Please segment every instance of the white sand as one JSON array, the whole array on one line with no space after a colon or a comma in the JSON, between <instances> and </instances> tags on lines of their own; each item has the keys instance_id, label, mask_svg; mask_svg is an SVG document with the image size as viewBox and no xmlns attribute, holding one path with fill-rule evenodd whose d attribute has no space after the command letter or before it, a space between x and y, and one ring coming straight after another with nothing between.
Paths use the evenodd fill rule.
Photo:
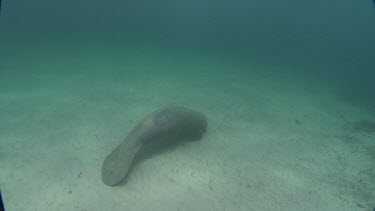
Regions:
<instances>
[{"instance_id":1,"label":"white sand","mask_svg":"<svg viewBox=\"0 0 375 211\"><path fill-rule=\"evenodd\" d=\"M342 128L347 122L365 119L375 122L375 112L344 101L334 92L335 88L304 77L290 74L266 65L243 65L219 59L168 53L162 54L156 51L122 51L103 46L99 49L85 47L78 52L68 49L41 49L38 55L30 50L22 53L16 61L12 54L0 67L4 73L1 78L0 105L0 183L7 211L48 210L264 210L296 211L371 210L375 205L375 134L349 131ZM169 104L181 104L207 114L210 126L201 141L184 144L140 162L132 170L126 183L117 187L107 187L101 181L100 174L102 162L107 155L126 135L136 122L153 110Z\"/></svg>"}]
</instances>

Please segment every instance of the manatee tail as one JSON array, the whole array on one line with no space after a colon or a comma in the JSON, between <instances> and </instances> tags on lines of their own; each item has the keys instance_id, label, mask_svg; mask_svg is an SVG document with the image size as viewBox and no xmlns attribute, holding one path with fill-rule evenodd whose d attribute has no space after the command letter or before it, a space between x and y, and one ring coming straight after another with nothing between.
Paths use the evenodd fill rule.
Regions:
<instances>
[{"instance_id":1,"label":"manatee tail","mask_svg":"<svg viewBox=\"0 0 375 211\"><path fill-rule=\"evenodd\" d=\"M103 164L102 171L102 180L105 185L113 186L121 182L126 176L133 162L134 158L136 154L140 149L140 145L135 144L131 142L124 142L116 147L106 158Z\"/></svg>"}]
</instances>

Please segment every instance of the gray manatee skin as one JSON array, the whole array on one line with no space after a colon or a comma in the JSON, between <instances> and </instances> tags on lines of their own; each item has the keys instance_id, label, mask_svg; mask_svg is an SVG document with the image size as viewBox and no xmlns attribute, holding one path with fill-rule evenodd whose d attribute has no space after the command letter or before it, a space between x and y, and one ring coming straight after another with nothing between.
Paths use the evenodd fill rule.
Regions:
<instances>
[{"instance_id":1,"label":"gray manatee skin","mask_svg":"<svg viewBox=\"0 0 375 211\"><path fill-rule=\"evenodd\" d=\"M128 135L105 159L102 168L102 179L103 183L109 186L113 186L119 184L127 175L135 157L141 148L147 144L159 142L189 140L199 140L207 128L207 119L203 114L184 107L175 106L163 108L152 113L135 126Z\"/></svg>"}]
</instances>

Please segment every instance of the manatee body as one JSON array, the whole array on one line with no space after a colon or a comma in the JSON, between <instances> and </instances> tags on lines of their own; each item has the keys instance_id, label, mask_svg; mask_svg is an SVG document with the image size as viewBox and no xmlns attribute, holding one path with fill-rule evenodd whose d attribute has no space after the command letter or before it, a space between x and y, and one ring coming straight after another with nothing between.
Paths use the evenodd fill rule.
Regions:
<instances>
[{"instance_id":1,"label":"manatee body","mask_svg":"<svg viewBox=\"0 0 375 211\"><path fill-rule=\"evenodd\" d=\"M102 180L105 185L113 186L120 183L127 175L135 157L142 147L142 146L154 143L158 143L171 141L192 140L199 140L207 128L207 119L203 114L184 107L179 107L167 107L154 112L145 118L133 128L125 139L108 155L104 161L102 169Z\"/></svg>"}]
</instances>

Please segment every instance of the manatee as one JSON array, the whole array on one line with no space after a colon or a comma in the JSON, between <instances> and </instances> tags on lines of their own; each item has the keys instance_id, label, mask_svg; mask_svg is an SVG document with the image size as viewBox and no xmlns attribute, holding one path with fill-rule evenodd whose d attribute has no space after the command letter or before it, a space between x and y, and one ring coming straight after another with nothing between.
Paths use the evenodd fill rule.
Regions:
<instances>
[{"instance_id":1,"label":"manatee","mask_svg":"<svg viewBox=\"0 0 375 211\"><path fill-rule=\"evenodd\" d=\"M135 158L144 146L152 144L177 142L186 140L189 141L198 140L201 138L207 127L207 119L203 114L184 107L176 106L171 107L166 107L156 111L147 116L134 127L127 136L105 159L102 168L102 179L103 183L109 186L113 186L122 182L127 176Z\"/></svg>"}]
</instances>

